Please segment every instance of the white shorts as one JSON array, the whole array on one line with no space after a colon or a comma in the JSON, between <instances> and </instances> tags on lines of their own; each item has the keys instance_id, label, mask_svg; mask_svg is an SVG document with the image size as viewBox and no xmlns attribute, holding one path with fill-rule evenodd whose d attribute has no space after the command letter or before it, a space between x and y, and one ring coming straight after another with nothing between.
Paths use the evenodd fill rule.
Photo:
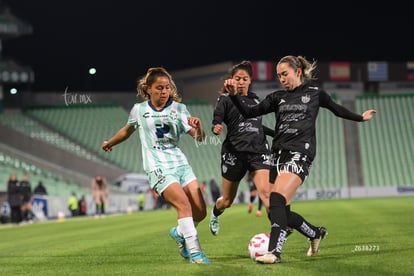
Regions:
<instances>
[{"instance_id":1,"label":"white shorts","mask_svg":"<svg viewBox=\"0 0 414 276\"><path fill-rule=\"evenodd\" d=\"M171 168L159 168L151 172L147 173L149 180L150 187L160 195L170 184L175 183L179 183L183 187L189 183L196 179L196 177L190 165L184 165L179 167Z\"/></svg>"}]
</instances>

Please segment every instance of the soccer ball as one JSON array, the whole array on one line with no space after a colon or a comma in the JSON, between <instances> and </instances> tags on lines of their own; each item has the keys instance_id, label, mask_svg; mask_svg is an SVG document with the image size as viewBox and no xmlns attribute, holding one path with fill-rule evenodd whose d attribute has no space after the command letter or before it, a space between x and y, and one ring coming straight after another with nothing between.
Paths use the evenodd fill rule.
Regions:
<instances>
[{"instance_id":1,"label":"soccer ball","mask_svg":"<svg viewBox=\"0 0 414 276\"><path fill-rule=\"evenodd\" d=\"M248 244L248 251L250 258L254 260L258 257L263 255L268 252L269 238L270 240L270 234L266 233L261 233L253 236L250 240Z\"/></svg>"}]
</instances>

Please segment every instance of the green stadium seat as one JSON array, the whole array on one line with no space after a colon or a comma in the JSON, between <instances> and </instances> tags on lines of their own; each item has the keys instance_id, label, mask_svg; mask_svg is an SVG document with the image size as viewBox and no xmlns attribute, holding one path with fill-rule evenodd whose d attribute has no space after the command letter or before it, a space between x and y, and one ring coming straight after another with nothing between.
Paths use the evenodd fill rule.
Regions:
<instances>
[{"instance_id":1,"label":"green stadium seat","mask_svg":"<svg viewBox=\"0 0 414 276\"><path fill-rule=\"evenodd\" d=\"M413 143L414 131L413 125L411 120L414 115L414 111L412 107L414 104L414 94L406 94L402 95L369 95L357 97L356 104L359 113L371 108L375 108L378 112L373 120L366 124L359 124L358 129L361 153L362 169L365 186L372 187L399 186L414 186L414 170L412 170L414 163L414 159L413 155L414 149Z\"/></svg>"}]
</instances>

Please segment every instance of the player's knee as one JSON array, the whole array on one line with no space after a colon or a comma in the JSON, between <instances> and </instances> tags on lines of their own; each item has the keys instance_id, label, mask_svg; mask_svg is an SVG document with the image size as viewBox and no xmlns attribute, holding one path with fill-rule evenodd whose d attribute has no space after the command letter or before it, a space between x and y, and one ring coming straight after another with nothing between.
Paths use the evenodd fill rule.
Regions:
<instances>
[{"instance_id":1,"label":"player's knee","mask_svg":"<svg viewBox=\"0 0 414 276\"><path fill-rule=\"evenodd\" d=\"M282 207L286 206L286 198L281 194L276 192L272 192L270 195L270 207Z\"/></svg>"}]
</instances>

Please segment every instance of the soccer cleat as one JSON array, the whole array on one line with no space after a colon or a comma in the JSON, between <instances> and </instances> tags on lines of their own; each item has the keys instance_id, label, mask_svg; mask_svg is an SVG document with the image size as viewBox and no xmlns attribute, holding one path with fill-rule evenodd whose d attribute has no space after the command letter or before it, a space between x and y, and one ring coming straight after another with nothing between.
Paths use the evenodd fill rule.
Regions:
<instances>
[{"instance_id":1,"label":"soccer cleat","mask_svg":"<svg viewBox=\"0 0 414 276\"><path fill-rule=\"evenodd\" d=\"M192 253L190 256L190 263L199 264L209 264L211 263L209 259L205 256L203 252L195 252L197 253Z\"/></svg>"},{"instance_id":2,"label":"soccer cleat","mask_svg":"<svg viewBox=\"0 0 414 276\"><path fill-rule=\"evenodd\" d=\"M281 259L272 253L268 252L270 253L263 254L265 255L260 256L255 259L257 263L266 264L273 264L280 263L281 261Z\"/></svg>"},{"instance_id":3,"label":"soccer cleat","mask_svg":"<svg viewBox=\"0 0 414 276\"><path fill-rule=\"evenodd\" d=\"M308 248L307 256L314 256L318 253L321 240L328 234L327 231L328 230L324 227L318 227L320 235L319 234L319 238L312 239L309 239L310 245L309 250Z\"/></svg>"},{"instance_id":4,"label":"soccer cleat","mask_svg":"<svg viewBox=\"0 0 414 276\"><path fill-rule=\"evenodd\" d=\"M217 217L212 214L210 220L210 225L209 223L210 230L213 235L218 235L220 227L219 221L219 217Z\"/></svg>"},{"instance_id":5,"label":"soccer cleat","mask_svg":"<svg viewBox=\"0 0 414 276\"><path fill-rule=\"evenodd\" d=\"M259 209L256 213L256 217L261 217L262 215L262 213Z\"/></svg>"},{"instance_id":6,"label":"soccer cleat","mask_svg":"<svg viewBox=\"0 0 414 276\"><path fill-rule=\"evenodd\" d=\"M190 254L189 253L185 245L185 239L181 236L178 233L176 227L172 227L174 228L171 228L169 233L170 237L174 239L176 241L178 248L178 250L180 254L183 258L188 259Z\"/></svg>"},{"instance_id":7,"label":"soccer cleat","mask_svg":"<svg viewBox=\"0 0 414 276\"><path fill-rule=\"evenodd\" d=\"M248 213L251 213L253 208L253 204L251 203L249 203L248 208Z\"/></svg>"}]
</instances>

